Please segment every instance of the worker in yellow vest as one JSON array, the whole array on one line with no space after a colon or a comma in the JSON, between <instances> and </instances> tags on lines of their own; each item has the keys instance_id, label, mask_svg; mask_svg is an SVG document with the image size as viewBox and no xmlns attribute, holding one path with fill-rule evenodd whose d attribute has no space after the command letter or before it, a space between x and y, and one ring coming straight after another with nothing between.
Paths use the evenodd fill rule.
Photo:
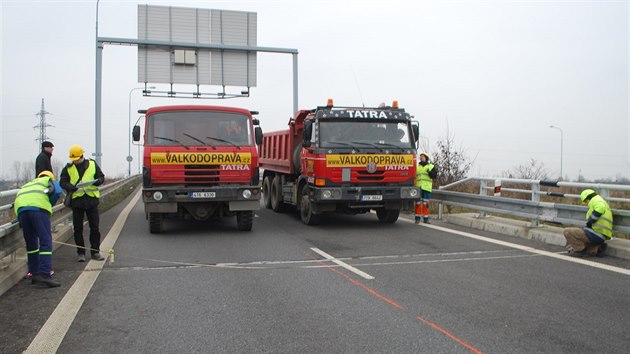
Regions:
<instances>
[{"instance_id":1,"label":"worker in yellow vest","mask_svg":"<svg viewBox=\"0 0 630 354\"><path fill-rule=\"evenodd\" d=\"M434 164L429 162L429 154L423 151L420 155L419 162L416 168L416 174L415 185L421 189L421 197L420 201L416 202L415 209L415 223L419 224L421 220L425 223L430 224L429 217L429 203L432 190L433 181L437 176L437 168Z\"/></svg>"},{"instance_id":2,"label":"worker in yellow vest","mask_svg":"<svg viewBox=\"0 0 630 354\"><path fill-rule=\"evenodd\" d=\"M32 284L50 287L57 287L61 284L52 278L52 240L50 216L52 215L52 208L61 194L62 190L51 171L44 170L33 180L21 187L16 196L13 207L22 229L26 245L28 268Z\"/></svg>"},{"instance_id":3,"label":"worker in yellow vest","mask_svg":"<svg viewBox=\"0 0 630 354\"><path fill-rule=\"evenodd\" d=\"M73 213L73 219L74 239L77 246L78 258L78 262L86 262L85 255L86 251L83 233L83 227L84 213L87 217L90 230L90 251L92 259L100 261L105 259L99 252L101 238L99 227L100 218L98 209L100 194L98 186L104 182L104 175L97 163L93 160L84 158L84 149L79 145L72 145L69 154L70 163L66 164L61 173L60 183L62 188L68 193L72 194L70 205ZM77 186L78 184L89 181L94 181L94 183L89 185Z\"/></svg>"},{"instance_id":4,"label":"worker in yellow vest","mask_svg":"<svg viewBox=\"0 0 630 354\"><path fill-rule=\"evenodd\" d=\"M580 197L582 203L588 205L588 210L586 214L586 224L584 228L570 227L565 229L563 233L567 243L568 254L575 257L594 256L603 256L607 248L606 241L611 239L613 234L613 216L612 211L604 198L599 195L592 189L587 189L581 192Z\"/></svg>"}]
</instances>

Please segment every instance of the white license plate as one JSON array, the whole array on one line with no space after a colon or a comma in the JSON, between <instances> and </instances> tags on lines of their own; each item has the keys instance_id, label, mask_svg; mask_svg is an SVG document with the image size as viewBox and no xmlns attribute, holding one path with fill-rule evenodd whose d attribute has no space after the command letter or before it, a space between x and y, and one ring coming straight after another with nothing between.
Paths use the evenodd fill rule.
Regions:
<instances>
[{"instance_id":1,"label":"white license plate","mask_svg":"<svg viewBox=\"0 0 630 354\"><path fill-rule=\"evenodd\" d=\"M215 192L191 192L190 195L191 198L215 198L216 194Z\"/></svg>"},{"instance_id":2,"label":"white license plate","mask_svg":"<svg viewBox=\"0 0 630 354\"><path fill-rule=\"evenodd\" d=\"M362 201L381 201L382 199L382 195L363 195L361 198Z\"/></svg>"}]
</instances>

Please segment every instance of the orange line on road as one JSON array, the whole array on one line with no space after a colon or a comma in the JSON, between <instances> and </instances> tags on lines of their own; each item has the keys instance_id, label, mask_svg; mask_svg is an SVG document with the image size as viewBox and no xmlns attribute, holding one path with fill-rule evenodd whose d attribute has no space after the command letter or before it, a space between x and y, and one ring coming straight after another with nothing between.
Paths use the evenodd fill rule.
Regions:
<instances>
[{"instance_id":1,"label":"orange line on road","mask_svg":"<svg viewBox=\"0 0 630 354\"><path fill-rule=\"evenodd\" d=\"M400 310L403 310L403 306L392 300L382 295L359 281L327 264L305 252L307 256L323 266L327 269L345 278L353 284L364 289L369 293L383 301ZM417 319L434 329L452 339L459 344L477 354L482 354L484 353L473 346L458 338L454 335L437 325L417 315Z\"/></svg>"},{"instance_id":2,"label":"orange line on road","mask_svg":"<svg viewBox=\"0 0 630 354\"><path fill-rule=\"evenodd\" d=\"M309 254L305 252L306 255L325 267L327 269L340 275L344 277L351 282L351 283L364 289L374 296L397 308L402 310L403 308L401 305L390 299L386 297L379 294L379 293L358 281L354 279L348 275L340 271L329 265L325 264L321 260L314 258Z\"/></svg>"},{"instance_id":3,"label":"orange line on road","mask_svg":"<svg viewBox=\"0 0 630 354\"><path fill-rule=\"evenodd\" d=\"M483 352L482 352L473 346L461 340L449 332L440 327L434 323L431 322L425 319L420 316L417 316L417 319L428 325L433 328L449 337L461 345L465 347L475 353L479 354L483 354Z\"/></svg>"}]
</instances>

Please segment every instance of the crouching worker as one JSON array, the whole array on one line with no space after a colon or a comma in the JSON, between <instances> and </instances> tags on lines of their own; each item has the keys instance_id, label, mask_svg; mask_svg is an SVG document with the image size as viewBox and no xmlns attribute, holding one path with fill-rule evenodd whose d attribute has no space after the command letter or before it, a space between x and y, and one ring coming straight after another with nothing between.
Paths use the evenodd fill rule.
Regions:
<instances>
[{"instance_id":1,"label":"crouching worker","mask_svg":"<svg viewBox=\"0 0 630 354\"><path fill-rule=\"evenodd\" d=\"M22 228L26 246L29 273L32 273L31 284L49 287L58 287L61 283L51 278L52 260L52 240L50 215L52 215L52 207L57 201L62 191L59 183L55 181L53 173L49 171L42 171L35 179L22 186L18 192L14 204L14 209Z\"/></svg>"},{"instance_id":2,"label":"crouching worker","mask_svg":"<svg viewBox=\"0 0 630 354\"><path fill-rule=\"evenodd\" d=\"M587 189L581 192L580 198L583 204L588 204L588 210L586 216L586 225L582 228L571 227L565 229L563 233L567 243L567 248L570 256L578 257L591 256L603 256L607 248L605 241L612 239L613 219L612 212L607 202L592 189Z\"/></svg>"}]
</instances>

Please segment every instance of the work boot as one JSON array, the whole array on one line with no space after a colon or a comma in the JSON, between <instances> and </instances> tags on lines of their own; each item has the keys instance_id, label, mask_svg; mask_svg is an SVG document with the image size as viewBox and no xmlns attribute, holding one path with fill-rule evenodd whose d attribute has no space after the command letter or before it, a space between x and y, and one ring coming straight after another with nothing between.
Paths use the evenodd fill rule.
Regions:
<instances>
[{"instance_id":1,"label":"work boot","mask_svg":"<svg viewBox=\"0 0 630 354\"><path fill-rule=\"evenodd\" d=\"M415 217L415 224L420 224L421 218L419 217Z\"/></svg>"},{"instance_id":2,"label":"work boot","mask_svg":"<svg viewBox=\"0 0 630 354\"><path fill-rule=\"evenodd\" d=\"M426 224L431 224L431 223L428 217L424 217L423 223L424 222Z\"/></svg>"},{"instance_id":3,"label":"work boot","mask_svg":"<svg viewBox=\"0 0 630 354\"><path fill-rule=\"evenodd\" d=\"M91 257L93 260L102 261L105 259L100 253L95 253L91 255Z\"/></svg>"},{"instance_id":4,"label":"work boot","mask_svg":"<svg viewBox=\"0 0 630 354\"><path fill-rule=\"evenodd\" d=\"M577 252L573 250L568 251L568 255L572 257L581 258L587 257L588 255L588 253L586 249L583 250L578 252Z\"/></svg>"},{"instance_id":5,"label":"work boot","mask_svg":"<svg viewBox=\"0 0 630 354\"><path fill-rule=\"evenodd\" d=\"M26 274L23 279L30 280L31 280L31 283L33 283L32 280L33 274L29 272L29 273ZM55 271L51 269L49 273L50 277L52 277L55 273Z\"/></svg>"},{"instance_id":6,"label":"work boot","mask_svg":"<svg viewBox=\"0 0 630 354\"><path fill-rule=\"evenodd\" d=\"M78 262L85 262L86 260L85 254L79 254L78 257Z\"/></svg>"},{"instance_id":7,"label":"work boot","mask_svg":"<svg viewBox=\"0 0 630 354\"><path fill-rule=\"evenodd\" d=\"M49 276L47 276L40 274L34 274L32 278L32 284L35 285L44 286L50 288L55 287L59 287L60 283Z\"/></svg>"},{"instance_id":8,"label":"work boot","mask_svg":"<svg viewBox=\"0 0 630 354\"><path fill-rule=\"evenodd\" d=\"M605 243L601 243L603 244L600 244L598 250L596 254L597 257L601 257L605 256L605 253L608 247L609 246Z\"/></svg>"}]
</instances>

